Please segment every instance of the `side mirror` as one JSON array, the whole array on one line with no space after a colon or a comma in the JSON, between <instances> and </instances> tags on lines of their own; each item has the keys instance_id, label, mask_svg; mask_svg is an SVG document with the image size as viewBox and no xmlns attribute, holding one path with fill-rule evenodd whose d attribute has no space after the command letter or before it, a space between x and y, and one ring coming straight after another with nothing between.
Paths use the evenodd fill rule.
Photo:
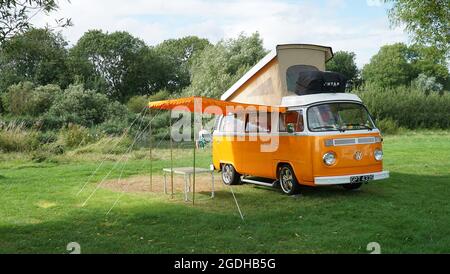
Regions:
<instances>
[{"instance_id":1,"label":"side mirror","mask_svg":"<svg viewBox=\"0 0 450 274\"><path fill-rule=\"evenodd\" d=\"M295 125L292 123L288 123L287 126L287 132L292 134L293 133L295 132Z\"/></svg>"}]
</instances>

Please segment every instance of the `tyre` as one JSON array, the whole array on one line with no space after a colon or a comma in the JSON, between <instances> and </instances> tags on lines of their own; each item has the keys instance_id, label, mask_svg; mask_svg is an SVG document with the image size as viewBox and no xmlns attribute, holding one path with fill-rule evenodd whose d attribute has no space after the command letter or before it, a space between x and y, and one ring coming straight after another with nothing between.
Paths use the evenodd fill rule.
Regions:
<instances>
[{"instance_id":1,"label":"tyre","mask_svg":"<svg viewBox=\"0 0 450 274\"><path fill-rule=\"evenodd\" d=\"M224 184L227 185L235 185L240 183L240 174L236 172L235 168L230 164L224 164L222 167L222 179Z\"/></svg>"},{"instance_id":2,"label":"tyre","mask_svg":"<svg viewBox=\"0 0 450 274\"><path fill-rule=\"evenodd\" d=\"M285 194L292 195L300 193L300 185L299 185L295 175L290 165L283 165L279 167L278 175L279 183L282 190Z\"/></svg>"},{"instance_id":3,"label":"tyre","mask_svg":"<svg viewBox=\"0 0 450 274\"><path fill-rule=\"evenodd\" d=\"M343 188L347 190L354 190L359 189L362 185L362 183L356 183L354 184L346 184L342 185Z\"/></svg>"}]
</instances>

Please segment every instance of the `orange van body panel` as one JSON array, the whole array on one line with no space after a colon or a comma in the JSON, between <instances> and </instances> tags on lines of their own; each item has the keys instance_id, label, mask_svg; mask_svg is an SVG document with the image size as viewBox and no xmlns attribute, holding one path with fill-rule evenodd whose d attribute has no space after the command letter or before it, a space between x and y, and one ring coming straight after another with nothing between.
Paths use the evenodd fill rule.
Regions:
<instances>
[{"instance_id":1,"label":"orange van body panel","mask_svg":"<svg viewBox=\"0 0 450 274\"><path fill-rule=\"evenodd\" d=\"M221 164L225 163L232 164L238 173L246 175L275 179L277 178L277 168L280 163L286 163L291 165L300 184L314 186L314 177L338 176L379 172L383 171L382 161L376 161L374 157L374 150L383 148L381 143L338 146L326 147L325 140L330 139L334 139L368 137L380 137L380 133L375 133L349 134L314 136L295 135L283 134L279 138L278 150L271 152L261 152L261 146L269 143L269 141L263 142L259 137L251 136L214 136L213 141L213 163L216 169L220 169ZM336 155L336 163L332 166L326 166L323 162L323 155L328 152L334 152ZM361 152L363 156L361 160L357 160L353 157L357 151Z\"/></svg>"}]
</instances>

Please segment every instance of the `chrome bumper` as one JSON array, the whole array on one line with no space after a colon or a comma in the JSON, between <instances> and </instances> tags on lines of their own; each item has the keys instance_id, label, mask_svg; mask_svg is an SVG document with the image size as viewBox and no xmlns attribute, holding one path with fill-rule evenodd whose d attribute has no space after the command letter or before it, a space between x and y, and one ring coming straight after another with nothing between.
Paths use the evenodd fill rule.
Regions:
<instances>
[{"instance_id":1,"label":"chrome bumper","mask_svg":"<svg viewBox=\"0 0 450 274\"><path fill-rule=\"evenodd\" d=\"M333 185L346 184L350 184L351 182L351 177L372 175L374 176L373 180L380 180L389 178L389 171L383 171L381 172L375 173L357 174L341 176L320 177L315 177L314 181L316 185Z\"/></svg>"}]
</instances>

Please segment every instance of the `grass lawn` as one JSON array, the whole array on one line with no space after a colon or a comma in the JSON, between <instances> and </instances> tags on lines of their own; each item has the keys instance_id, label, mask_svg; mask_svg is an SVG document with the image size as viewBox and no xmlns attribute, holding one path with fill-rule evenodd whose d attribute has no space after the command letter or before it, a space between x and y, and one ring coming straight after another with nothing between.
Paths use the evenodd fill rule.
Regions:
<instances>
[{"instance_id":1,"label":"grass lawn","mask_svg":"<svg viewBox=\"0 0 450 274\"><path fill-rule=\"evenodd\" d=\"M66 247L69 242L79 242L82 253L367 253L366 248L369 242L379 242L382 253L450 253L450 132L430 133L409 133L385 138L385 168L391 171L391 179L366 185L359 191L349 192L339 187L305 188L300 197L288 197L275 190L248 185L233 187L246 221L241 220L230 191L225 189L218 192L216 199L199 201L195 206L183 203L180 194L173 200L163 194L149 193L125 193L110 213L106 214L121 193L99 188L83 208L82 204L116 163L109 160L105 162L81 194L76 195L98 165L99 161L72 159L56 162L37 163L15 154L2 155L0 165L0 253L67 253ZM148 173L148 161L132 158L123 169L122 177ZM155 173L168 165L167 151L158 151L158 160L153 166ZM191 159L187 150L180 150L175 153L177 166L189 164ZM208 166L210 161L208 151L199 154L199 166ZM120 177L122 164L110 174L111 179ZM207 197L204 192L199 198Z\"/></svg>"}]
</instances>

